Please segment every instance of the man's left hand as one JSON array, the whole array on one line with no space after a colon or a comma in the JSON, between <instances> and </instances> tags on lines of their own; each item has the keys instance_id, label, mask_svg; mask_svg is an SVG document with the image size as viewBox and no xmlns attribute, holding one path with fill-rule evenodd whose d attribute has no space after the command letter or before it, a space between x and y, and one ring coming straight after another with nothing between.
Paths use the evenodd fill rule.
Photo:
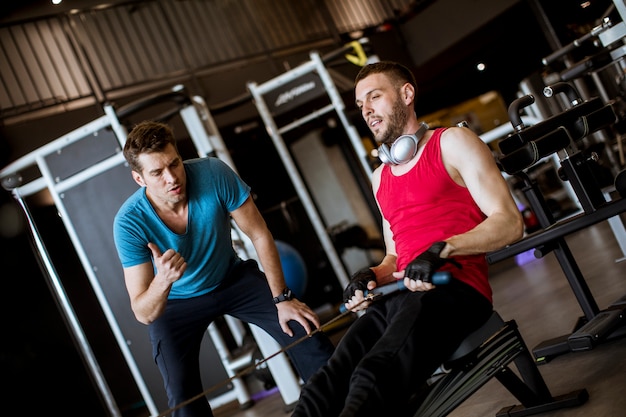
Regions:
<instances>
[{"instance_id":1,"label":"man's left hand","mask_svg":"<svg viewBox=\"0 0 626 417\"><path fill-rule=\"evenodd\" d=\"M317 329L320 326L319 319L316 313L304 303L294 298L294 299L278 303L276 306L278 310L279 322L283 331L290 336L293 337L293 332L288 325L289 321L294 320L298 322L305 330L308 335L312 333L311 322Z\"/></svg>"}]
</instances>

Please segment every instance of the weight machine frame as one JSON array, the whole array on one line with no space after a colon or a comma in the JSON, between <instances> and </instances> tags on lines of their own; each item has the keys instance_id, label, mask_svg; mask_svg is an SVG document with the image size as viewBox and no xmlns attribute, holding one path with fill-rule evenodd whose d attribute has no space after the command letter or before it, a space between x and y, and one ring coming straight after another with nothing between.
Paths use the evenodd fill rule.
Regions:
<instances>
[{"instance_id":1,"label":"weight machine frame","mask_svg":"<svg viewBox=\"0 0 626 417\"><path fill-rule=\"evenodd\" d=\"M258 84L252 81L247 83L247 87L251 94L254 102L278 153L285 167L312 224L319 240L342 287L348 286L349 279L345 268L331 240L321 217L289 151L281 135L327 113L335 111L356 153L364 173L371 174L372 169L368 164L367 152L356 129L349 121L345 113L345 105L324 63L331 58L354 49L361 50L354 45L367 42L366 37L350 44L345 48L323 57L317 52L310 52L310 60L293 69L262 84ZM298 95L317 88L316 83L320 81L325 92L330 100L329 104L279 128L269 107L276 107L274 103L269 102L268 97L282 87L295 85L297 81L302 81L301 85L293 87L286 94ZM367 62L363 55L361 65Z\"/></svg>"},{"instance_id":2,"label":"weight machine frame","mask_svg":"<svg viewBox=\"0 0 626 417\"><path fill-rule=\"evenodd\" d=\"M618 120L615 103L602 104L598 98L582 102L572 85L565 83L558 83L544 89L544 95L560 92L567 93L572 106L565 111L527 127L518 113L520 109L534 103L534 97L530 95L520 97L508 107L513 132L498 144L503 154L499 158L502 171L517 177L524 183L523 191L542 229L504 248L487 254L488 263L494 263L531 249L535 249L535 257L542 257L551 252L555 255L584 314L577 322L572 333L543 342L532 350L538 362L546 362L558 355L572 351L590 350L596 344L626 334L626 328L621 323L626 307L626 295L603 311L600 310L565 240L567 235L602 221L611 219L611 226L621 247L623 238L623 227L617 227L618 215L626 211L626 199L606 200L607 193L603 193L593 177L590 166L594 161L584 156L575 143L595 131L605 128ZM558 222L554 218L538 186L525 171L544 158L553 157L558 152L564 154L559 161L567 180L577 197L582 213Z\"/></svg>"}]
</instances>

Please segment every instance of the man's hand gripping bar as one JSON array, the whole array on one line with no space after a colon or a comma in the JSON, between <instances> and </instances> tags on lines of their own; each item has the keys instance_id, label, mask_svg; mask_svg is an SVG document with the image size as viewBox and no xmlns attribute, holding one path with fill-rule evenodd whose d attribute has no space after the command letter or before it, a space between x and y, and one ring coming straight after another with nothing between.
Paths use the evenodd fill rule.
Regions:
<instances>
[{"instance_id":1,"label":"man's hand gripping bar","mask_svg":"<svg viewBox=\"0 0 626 417\"><path fill-rule=\"evenodd\" d=\"M404 284L404 279L399 279L394 282L377 287L370 291L364 291L364 301L370 301L399 291L408 290ZM451 273L447 271L440 271L434 273L431 278L432 285L444 285L449 283L451 279ZM345 304L341 304L340 309L340 313L343 313L347 311Z\"/></svg>"}]
</instances>

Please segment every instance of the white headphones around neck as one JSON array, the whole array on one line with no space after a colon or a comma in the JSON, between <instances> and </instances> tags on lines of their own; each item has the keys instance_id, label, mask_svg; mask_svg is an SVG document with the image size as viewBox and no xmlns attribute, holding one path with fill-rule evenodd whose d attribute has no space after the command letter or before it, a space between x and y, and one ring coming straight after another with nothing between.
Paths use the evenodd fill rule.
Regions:
<instances>
[{"instance_id":1,"label":"white headphones around neck","mask_svg":"<svg viewBox=\"0 0 626 417\"><path fill-rule=\"evenodd\" d=\"M392 143L391 148L386 144L382 144L378 149L378 157L384 164L397 165L403 164L409 162L416 154L418 150L418 144L420 140L425 134L429 127L425 122L421 122L420 126L415 134L405 134L400 136Z\"/></svg>"}]
</instances>

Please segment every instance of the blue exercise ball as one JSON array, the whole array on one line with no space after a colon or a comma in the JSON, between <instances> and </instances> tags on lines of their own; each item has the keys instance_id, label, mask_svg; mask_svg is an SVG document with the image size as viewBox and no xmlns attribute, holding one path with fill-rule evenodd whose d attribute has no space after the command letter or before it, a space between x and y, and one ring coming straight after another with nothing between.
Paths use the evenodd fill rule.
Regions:
<instances>
[{"instance_id":1,"label":"blue exercise ball","mask_svg":"<svg viewBox=\"0 0 626 417\"><path fill-rule=\"evenodd\" d=\"M292 291L297 298L303 298L306 288L308 279L306 265L303 259L293 246L281 241L277 240L275 242L277 247L285 279L287 285Z\"/></svg>"}]
</instances>

